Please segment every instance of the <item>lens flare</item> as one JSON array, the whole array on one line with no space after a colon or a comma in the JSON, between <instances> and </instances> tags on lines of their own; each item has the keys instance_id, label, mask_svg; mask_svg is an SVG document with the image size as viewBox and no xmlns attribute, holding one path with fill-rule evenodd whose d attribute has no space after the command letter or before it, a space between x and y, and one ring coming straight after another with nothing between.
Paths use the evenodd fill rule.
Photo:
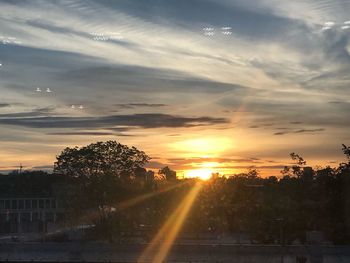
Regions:
<instances>
[{"instance_id":1,"label":"lens flare","mask_svg":"<svg viewBox=\"0 0 350 263\"><path fill-rule=\"evenodd\" d=\"M183 186L189 182L183 181L185 182L181 182L167 186L156 191L137 196L119 203L113 204L108 206L110 211L114 210L119 212L137 205L154 197L170 191L176 188ZM75 221L74 225L77 226L84 224L88 224L88 225L95 221L101 216L101 212L95 209L91 210L75 219ZM66 228L64 227L52 232L46 234L48 235L61 232L66 230Z\"/></svg>"},{"instance_id":2,"label":"lens flare","mask_svg":"<svg viewBox=\"0 0 350 263\"><path fill-rule=\"evenodd\" d=\"M140 257L138 261L139 263L144 262L163 263L167 256L185 220L187 215L201 188L202 184L198 181L182 201L180 204L158 232L144 252Z\"/></svg>"}]
</instances>

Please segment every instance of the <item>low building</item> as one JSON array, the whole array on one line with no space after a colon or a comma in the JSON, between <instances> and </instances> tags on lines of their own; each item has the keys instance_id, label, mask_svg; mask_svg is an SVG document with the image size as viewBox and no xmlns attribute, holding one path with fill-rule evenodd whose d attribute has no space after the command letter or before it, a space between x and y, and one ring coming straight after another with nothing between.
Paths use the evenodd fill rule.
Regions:
<instances>
[{"instance_id":1,"label":"low building","mask_svg":"<svg viewBox=\"0 0 350 263\"><path fill-rule=\"evenodd\" d=\"M59 204L55 198L0 198L0 235L12 234L10 235L25 233L49 233L58 229L61 222L64 222L65 216L65 211Z\"/></svg>"}]
</instances>

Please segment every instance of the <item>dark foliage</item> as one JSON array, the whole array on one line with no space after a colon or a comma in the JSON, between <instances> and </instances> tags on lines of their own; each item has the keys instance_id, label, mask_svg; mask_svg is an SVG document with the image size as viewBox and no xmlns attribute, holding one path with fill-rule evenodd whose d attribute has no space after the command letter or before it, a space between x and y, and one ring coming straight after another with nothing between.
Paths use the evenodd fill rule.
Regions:
<instances>
[{"instance_id":1,"label":"dark foliage","mask_svg":"<svg viewBox=\"0 0 350 263\"><path fill-rule=\"evenodd\" d=\"M290 244L297 241L303 243L307 242L306 231L322 231L327 239L335 244L350 244L350 149L343 144L343 151L347 158L347 163L342 163L336 168L326 167L315 170L306 166L306 162L298 155L292 152L291 157L295 164L284 169L281 178L273 177L261 178L256 170L228 177L221 177L216 174L210 180L203 182L203 186L186 220L182 231L188 235L199 236L205 234L219 235L237 233L249 233L253 243L273 243ZM2 196L11 196L15 193L19 196L43 196L52 195L57 185L64 189L62 198L66 200L67 207L71 212L71 217L75 224L92 224L96 226L87 233L89 238L101 238L113 241L121 240L125 237L140 235L150 239L176 208L195 183L194 179L177 180L175 171L166 166L158 172L164 177L155 177L153 171L148 171L141 166L149 159L143 152L112 142L96 144L81 148L66 149L58 158L55 169L62 174L48 174L40 171L17 173L0 176L0 190Z\"/></svg>"}]
</instances>

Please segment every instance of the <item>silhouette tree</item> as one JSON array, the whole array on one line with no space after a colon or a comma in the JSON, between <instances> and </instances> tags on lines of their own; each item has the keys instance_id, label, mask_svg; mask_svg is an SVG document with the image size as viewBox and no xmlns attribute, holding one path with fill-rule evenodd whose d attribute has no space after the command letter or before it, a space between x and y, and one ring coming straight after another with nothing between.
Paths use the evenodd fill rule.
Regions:
<instances>
[{"instance_id":1,"label":"silhouette tree","mask_svg":"<svg viewBox=\"0 0 350 263\"><path fill-rule=\"evenodd\" d=\"M350 147L349 147L344 144L342 144L342 150L346 157L348 161L347 167L348 166L349 168L350 164Z\"/></svg>"},{"instance_id":2,"label":"silhouette tree","mask_svg":"<svg viewBox=\"0 0 350 263\"><path fill-rule=\"evenodd\" d=\"M299 155L293 152L290 154L290 155L292 159L292 160L296 161L297 164L301 166L304 165L306 165L306 161Z\"/></svg>"},{"instance_id":3,"label":"silhouette tree","mask_svg":"<svg viewBox=\"0 0 350 263\"><path fill-rule=\"evenodd\" d=\"M350 147L348 147L344 144L342 144L342 148L343 146L342 150L347 157L349 160L350 158Z\"/></svg>"},{"instance_id":4,"label":"silhouette tree","mask_svg":"<svg viewBox=\"0 0 350 263\"><path fill-rule=\"evenodd\" d=\"M73 179L73 190L70 197L70 206L73 218L81 218L83 215L97 212L98 217L94 219L96 225L103 225L98 228L106 230L105 235L111 240L116 231L108 231L105 229L117 229L115 226L121 222L114 222L120 219L117 209L118 203L128 197L134 191L129 188L133 186L132 182L134 178L141 178L145 179L146 170L141 167L150 159L144 152L140 151L134 147L130 148L115 141L108 141L95 143L79 148L65 148L58 157L53 169L57 173L68 176ZM104 224L110 224L106 228ZM109 219L114 218L114 221Z\"/></svg>"},{"instance_id":5,"label":"silhouette tree","mask_svg":"<svg viewBox=\"0 0 350 263\"><path fill-rule=\"evenodd\" d=\"M293 152L289 154L291 158L295 163L295 164L291 166L285 166L283 170L280 172L285 176L290 176L288 177L295 176L299 178L303 173L302 167L305 165L306 165L306 161L299 155Z\"/></svg>"},{"instance_id":6,"label":"silhouette tree","mask_svg":"<svg viewBox=\"0 0 350 263\"><path fill-rule=\"evenodd\" d=\"M58 156L54 166L54 171L59 174L68 175L72 177L83 179L91 179L105 175L109 175L114 177L127 179L135 175L134 173L147 163L150 159L143 151L140 151L134 147L130 148L115 141L108 141L106 142L97 142L84 147L67 148L63 150L61 154Z\"/></svg>"},{"instance_id":7,"label":"silhouette tree","mask_svg":"<svg viewBox=\"0 0 350 263\"><path fill-rule=\"evenodd\" d=\"M172 170L167 166L163 167L163 168L159 170L158 174L163 175L165 176L166 180L176 180L176 171Z\"/></svg>"}]
</instances>

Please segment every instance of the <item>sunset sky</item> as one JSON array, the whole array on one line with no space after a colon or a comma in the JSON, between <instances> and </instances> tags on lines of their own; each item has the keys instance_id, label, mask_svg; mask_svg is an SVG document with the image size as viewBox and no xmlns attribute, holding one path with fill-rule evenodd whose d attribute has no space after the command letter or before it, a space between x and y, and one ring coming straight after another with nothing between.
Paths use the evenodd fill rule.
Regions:
<instances>
[{"instance_id":1,"label":"sunset sky","mask_svg":"<svg viewBox=\"0 0 350 263\"><path fill-rule=\"evenodd\" d=\"M123 144L132 145L144 151L153 158L147 167L155 169L168 165L180 174L199 169L227 174L242 172L253 166L266 175L279 175L283 166L290 163L289 152L297 152L312 165L333 166L344 160L340 144L350 144L350 43L350 1L336 0L298 0L292 1L270 0L161 0L41 1L37 0L25 1L0 0L0 173L16 169L21 162L26 169L50 169L57 155L67 146L81 146L98 141L116 140Z\"/></svg>"}]
</instances>

